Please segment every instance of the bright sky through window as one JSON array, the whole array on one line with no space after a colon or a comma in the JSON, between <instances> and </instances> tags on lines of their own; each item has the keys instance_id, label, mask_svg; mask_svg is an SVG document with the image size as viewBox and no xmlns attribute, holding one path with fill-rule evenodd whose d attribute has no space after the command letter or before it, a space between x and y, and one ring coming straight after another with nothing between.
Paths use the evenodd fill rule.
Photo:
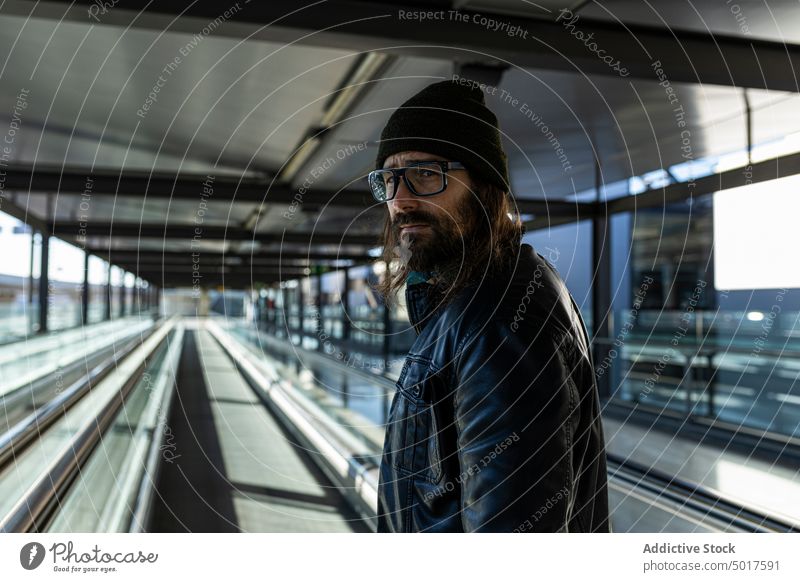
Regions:
<instances>
[{"instance_id":1,"label":"bright sky through window","mask_svg":"<svg viewBox=\"0 0 800 582\"><path fill-rule=\"evenodd\" d=\"M800 288L800 263L795 254L800 246L800 229L797 224L800 213L800 176L791 176L784 178L762 182L720 192L714 194L714 240L715 288L728 290L745 289Z\"/></svg>"}]
</instances>

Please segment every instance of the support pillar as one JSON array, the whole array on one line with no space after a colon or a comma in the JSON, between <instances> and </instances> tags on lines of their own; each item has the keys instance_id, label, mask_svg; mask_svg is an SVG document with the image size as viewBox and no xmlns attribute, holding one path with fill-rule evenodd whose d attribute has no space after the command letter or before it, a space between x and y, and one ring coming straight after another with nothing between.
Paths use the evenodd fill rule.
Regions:
<instances>
[{"instance_id":1,"label":"support pillar","mask_svg":"<svg viewBox=\"0 0 800 582\"><path fill-rule=\"evenodd\" d=\"M84 326L88 324L89 294L89 253L84 252L84 264L83 283L81 296L82 304L82 315L81 322Z\"/></svg>"},{"instance_id":2,"label":"support pillar","mask_svg":"<svg viewBox=\"0 0 800 582\"><path fill-rule=\"evenodd\" d=\"M107 278L105 288L104 301L105 305L104 320L107 321L111 319L112 290L111 277L111 273L112 265L108 262L107 274Z\"/></svg>"},{"instance_id":3,"label":"support pillar","mask_svg":"<svg viewBox=\"0 0 800 582\"><path fill-rule=\"evenodd\" d=\"M593 218L592 231L592 250L594 274L592 281L592 328L594 339L594 361L595 365L604 360L610 349L611 333L611 274L609 217L607 213L598 211ZM597 379L600 398L608 398L615 387L611 386L610 378L611 374L602 374ZM602 178L599 160L596 160L596 199L599 208L601 200Z\"/></svg>"},{"instance_id":4,"label":"support pillar","mask_svg":"<svg viewBox=\"0 0 800 582\"><path fill-rule=\"evenodd\" d=\"M49 286L49 276L48 272L49 268L49 247L50 235L45 232L41 232L40 267L39 290L39 322L38 333L46 333L48 330L48 326Z\"/></svg>"}]
</instances>

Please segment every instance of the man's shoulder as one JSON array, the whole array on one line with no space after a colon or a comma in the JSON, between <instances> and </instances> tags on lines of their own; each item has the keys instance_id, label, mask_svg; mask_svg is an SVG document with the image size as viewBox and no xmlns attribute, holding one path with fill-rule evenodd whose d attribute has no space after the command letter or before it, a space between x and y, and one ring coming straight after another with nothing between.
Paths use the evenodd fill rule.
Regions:
<instances>
[{"instance_id":1,"label":"man's shoulder","mask_svg":"<svg viewBox=\"0 0 800 582\"><path fill-rule=\"evenodd\" d=\"M425 339L426 350L447 362L477 341L490 339L499 346L512 345L524 350L533 345L564 346L566 354L583 342L580 329L576 324L569 292L554 267L528 245L524 245L514 266L506 272L485 278L465 289L441 310L434 326L429 329Z\"/></svg>"},{"instance_id":2,"label":"man's shoulder","mask_svg":"<svg viewBox=\"0 0 800 582\"><path fill-rule=\"evenodd\" d=\"M516 318L518 328L522 319L527 321L527 325L541 325L550 322L564 326L568 325L569 292L554 266L534 250L530 245L523 244L515 262L503 271L484 277L460 293L447 308L448 316L451 320L458 317L474 323L486 322L491 319L512 324Z\"/></svg>"}]
</instances>

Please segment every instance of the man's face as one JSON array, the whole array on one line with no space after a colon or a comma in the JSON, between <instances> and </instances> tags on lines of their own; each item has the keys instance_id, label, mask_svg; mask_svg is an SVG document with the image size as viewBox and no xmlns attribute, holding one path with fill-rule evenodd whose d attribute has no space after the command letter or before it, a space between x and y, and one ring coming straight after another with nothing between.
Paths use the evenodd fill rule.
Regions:
<instances>
[{"instance_id":1,"label":"man's face","mask_svg":"<svg viewBox=\"0 0 800 582\"><path fill-rule=\"evenodd\" d=\"M447 188L439 194L421 197L413 194L402 179L397 185L394 198L387 203L392 227L400 248L396 250L400 260L407 262L411 270L434 270L436 266L453 261L463 261L464 239L471 229L472 185L466 170L454 170L447 171ZM395 154L386 159L383 168L405 167L409 162L439 160L454 161L436 155L415 151L408 151Z\"/></svg>"}]
</instances>

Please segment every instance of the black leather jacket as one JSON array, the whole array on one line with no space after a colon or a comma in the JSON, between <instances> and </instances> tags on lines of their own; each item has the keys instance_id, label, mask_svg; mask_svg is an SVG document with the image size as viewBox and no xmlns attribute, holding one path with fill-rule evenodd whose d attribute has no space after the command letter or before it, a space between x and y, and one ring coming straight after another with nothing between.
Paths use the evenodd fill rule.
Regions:
<instances>
[{"instance_id":1,"label":"black leather jacket","mask_svg":"<svg viewBox=\"0 0 800 582\"><path fill-rule=\"evenodd\" d=\"M598 396L587 334L577 307L555 269L529 245L523 244L515 270L506 277L487 279L466 289L441 309L432 304L429 283L406 286L408 315L418 334L402 368L387 425L378 489L378 532L538 531L609 532L606 465Z\"/></svg>"}]
</instances>

